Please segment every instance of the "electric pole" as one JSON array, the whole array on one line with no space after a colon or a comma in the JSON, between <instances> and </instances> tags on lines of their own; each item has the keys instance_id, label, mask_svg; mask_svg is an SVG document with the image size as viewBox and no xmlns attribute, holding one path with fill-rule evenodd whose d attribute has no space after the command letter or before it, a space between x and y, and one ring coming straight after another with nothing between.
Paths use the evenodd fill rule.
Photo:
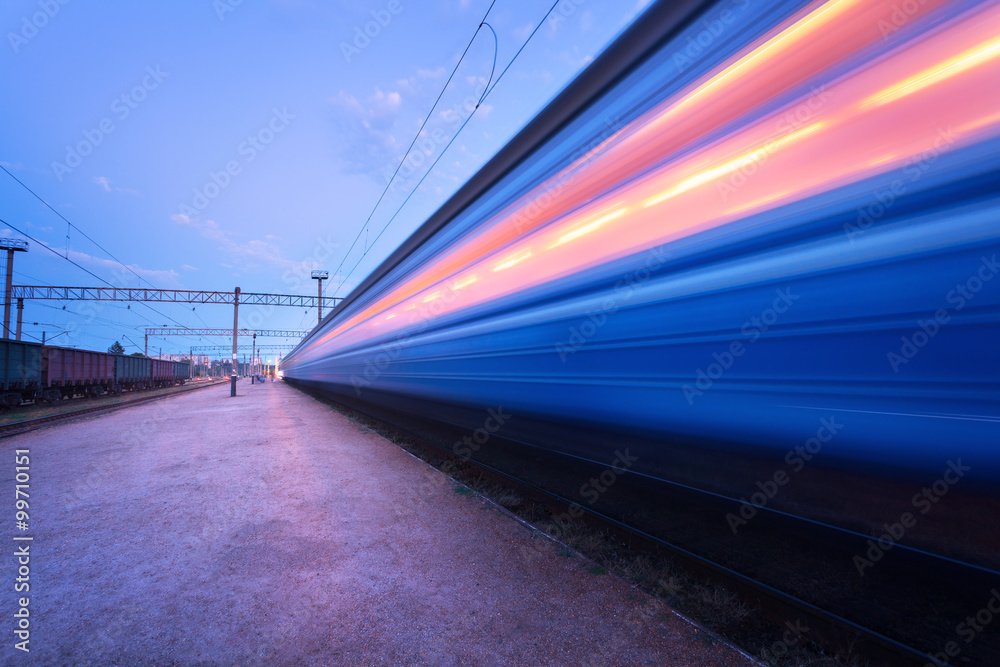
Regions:
<instances>
[{"instance_id":1,"label":"electric pole","mask_svg":"<svg viewBox=\"0 0 1000 667\"><path fill-rule=\"evenodd\" d=\"M237 367L238 359L237 355L238 333L238 312L240 288L236 287L234 293L234 320L232 340L232 362L233 368L231 378L231 397L236 397Z\"/></svg>"},{"instance_id":2,"label":"electric pole","mask_svg":"<svg viewBox=\"0 0 1000 667\"><path fill-rule=\"evenodd\" d=\"M10 321L12 301L12 286L14 253L17 251L28 251L28 242L17 239L8 238L0 239L0 249L7 249L6 286L4 305L3 338L11 339L10 325Z\"/></svg>"},{"instance_id":3,"label":"electric pole","mask_svg":"<svg viewBox=\"0 0 1000 667\"><path fill-rule=\"evenodd\" d=\"M329 272L322 270L313 270L310 276L318 281L318 298L317 302L318 318L318 325L322 320L322 282L329 277Z\"/></svg>"}]
</instances>

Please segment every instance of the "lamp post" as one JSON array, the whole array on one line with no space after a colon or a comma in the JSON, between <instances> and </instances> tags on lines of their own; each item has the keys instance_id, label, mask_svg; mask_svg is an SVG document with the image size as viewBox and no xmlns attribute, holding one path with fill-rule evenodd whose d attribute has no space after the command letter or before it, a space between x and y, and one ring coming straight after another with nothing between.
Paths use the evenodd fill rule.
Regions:
<instances>
[{"instance_id":1,"label":"lamp post","mask_svg":"<svg viewBox=\"0 0 1000 667\"><path fill-rule=\"evenodd\" d=\"M12 286L14 253L17 251L28 251L28 243L22 240L10 238L4 238L0 240L0 249L5 249L7 252L6 285L4 308L3 337L8 339L11 338L10 325L10 321L12 301Z\"/></svg>"},{"instance_id":2,"label":"lamp post","mask_svg":"<svg viewBox=\"0 0 1000 667\"><path fill-rule=\"evenodd\" d=\"M318 298L317 302L318 318L318 324L321 323L322 317L322 280L329 278L329 272L324 270L313 270L310 276L318 281Z\"/></svg>"},{"instance_id":3,"label":"lamp post","mask_svg":"<svg viewBox=\"0 0 1000 667\"><path fill-rule=\"evenodd\" d=\"M240 288L236 287L234 293L234 321L232 341L232 361L231 388L231 397L236 397L237 368L238 364L237 350L238 338L238 311Z\"/></svg>"}]
</instances>

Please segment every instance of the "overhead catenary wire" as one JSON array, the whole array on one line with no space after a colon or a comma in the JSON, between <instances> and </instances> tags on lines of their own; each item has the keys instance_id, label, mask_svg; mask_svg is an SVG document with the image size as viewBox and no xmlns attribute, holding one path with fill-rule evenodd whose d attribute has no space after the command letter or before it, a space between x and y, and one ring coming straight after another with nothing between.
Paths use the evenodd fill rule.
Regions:
<instances>
[{"instance_id":1,"label":"overhead catenary wire","mask_svg":"<svg viewBox=\"0 0 1000 667\"><path fill-rule=\"evenodd\" d=\"M110 287L114 288L115 286L105 279L76 262L62 255L47 244L33 237L2 218L0 218L0 223L12 229L58 257L72 264L76 267ZM171 317L160 312L151 306L141 301L137 302L155 313L161 317L169 320L182 327L185 325Z\"/></svg>"},{"instance_id":2,"label":"overhead catenary wire","mask_svg":"<svg viewBox=\"0 0 1000 667\"><path fill-rule=\"evenodd\" d=\"M492 92L531 39L558 4L559 0L557 0L550 7L539 23L528 36L525 41L512 58L497 78L493 85L488 87L474 109L460 126L440 153L429 166L427 170L404 200L385 224L368 249L373 248L383 234L405 206L410 199L416 192L427 176L431 174L435 166L447 152L450 147L461 133L464 128L472 118L481 105ZM364 259L367 254L368 250L366 250L352 268L344 277L340 284L342 286L350 277ZM480 25L487 25L496 37L495 31L486 23L484 18L484 22ZM494 57L494 68L495 64L496 55Z\"/></svg>"},{"instance_id":3,"label":"overhead catenary wire","mask_svg":"<svg viewBox=\"0 0 1000 667\"><path fill-rule=\"evenodd\" d=\"M60 212L27 185L11 173L7 168L0 164L0 168L9 176L68 225L67 234L67 254L63 259L68 259L69 228L74 229L112 259L117 262L124 268L136 276L140 283L144 282L151 287L155 289L157 288L137 273L129 266L117 258L109 251L88 235L79 227L71 222Z\"/></svg>"},{"instance_id":4,"label":"overhead catenary wire","mask_svg":"<svg viewBox=\"0 0 1000 667\"><path fill-rule=\"evenodd\" d=\"M481 22L467 44L456 64L421 124L409 146L403 154L397 166L361 228L345 254L333 275L337 275L361 236L367 228L371 220L399 172L411 150L418 140L426 125L433 116L433 112L439 103L480 31L485 23L487 17L495 4L497 0L492 0ZM337 290L344 284L342 280L338 285Z\"/></svg>"},{"instance_id":5,"label":"overhead catenary wire","mask_svg":"<svg viewBox=\"0 0 1000 667\"><path fill-rule=\"evenodd\" d=\"M141 276L131 267L123 262L94 239L88 235L79 227L70 221L36 192L10 172L6 167L0 164L0 170L3 170L6 174L67 224L67 250L65 255L61 255L55 249L24 232L7 222L0 219L2 223L72 264L110 287L115 287L110 282L91 271L69 258L68 254L69 246L69 230L74 229L85 238L92 243L109 257L135 276L140 282L144 282L154 289L159 289L149 281ZM158 315L171 321L178 325L183 326L180 322L172 318L143 302L138 302Z\"/></svg>"}]
</instances>

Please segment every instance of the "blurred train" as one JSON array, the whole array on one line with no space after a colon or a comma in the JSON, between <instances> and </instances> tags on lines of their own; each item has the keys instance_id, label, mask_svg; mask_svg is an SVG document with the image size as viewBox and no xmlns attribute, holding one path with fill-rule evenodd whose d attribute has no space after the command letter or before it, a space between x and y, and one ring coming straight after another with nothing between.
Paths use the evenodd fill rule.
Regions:
<instances>
[{"instance_id":1,"label":"blurred train","mask_svg":"<svg viewBox=\"0 0 1000 667\"><path fill-rule=\"evenodd\" d=\"M738 542L758 514L794 521L801 531L822 527L862 540L878 536L890 545L842 565L863 583L884 550L932 555L994 576L1000 563L1000 361L1000 4L980 1L667 2L655 3L355 290L283 362L285 379L361 409L390 410L466 430L454 451L486 460L508 445L623 472L617 452L629 454L628 477L709 501L728 501L708 551L728 537ZM586 507L606 492L582 479L567 499ZM526 456L507 465L521 475L530 468ZM917 525L894 529L908 511Z\"/></svg>"},{"instance_id":2,"label":"blurred train","mask_svg":"<svg viewBox=\"0 0 1000 667\"><path fill-rule=\"evenodd\" d=\"M9 408L19 406L22 402L49 403L76 396L95 397L108 393L117 394L124 392L184 384L190 375L189 363L45 345L4 339L0 341L0 407Z\"/></svg>"}]
</instances>

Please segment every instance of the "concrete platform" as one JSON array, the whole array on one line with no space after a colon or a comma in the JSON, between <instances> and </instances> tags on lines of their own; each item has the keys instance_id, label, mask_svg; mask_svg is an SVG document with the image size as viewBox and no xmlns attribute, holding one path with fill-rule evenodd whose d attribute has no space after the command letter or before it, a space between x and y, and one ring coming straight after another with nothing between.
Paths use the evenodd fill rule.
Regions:
<instances>
[{"instance_id":1,"label":"concrete platform","mask_svg":"<svg viewBox=\"0 0 1000 667\"><path fill-rule=\"evenodd\" d=\"M477 498L457 494L449 479L379 436L280 381L259 386L241 380L236 398L229 398L229 386L211 388L2 440L1 492L10 499L14 492L14 449L30 449L30 530L16 531L13 502L8 500L0 604L3 615L2 664L75 665L744 665L752 662L617 577L589 574L582 559L556 556L558 546ZM14 593L16 535L30 535L30 593ZM19 597L30 595L30 654L15 649L12 631Z\"/></svg>"}]
</instances>

